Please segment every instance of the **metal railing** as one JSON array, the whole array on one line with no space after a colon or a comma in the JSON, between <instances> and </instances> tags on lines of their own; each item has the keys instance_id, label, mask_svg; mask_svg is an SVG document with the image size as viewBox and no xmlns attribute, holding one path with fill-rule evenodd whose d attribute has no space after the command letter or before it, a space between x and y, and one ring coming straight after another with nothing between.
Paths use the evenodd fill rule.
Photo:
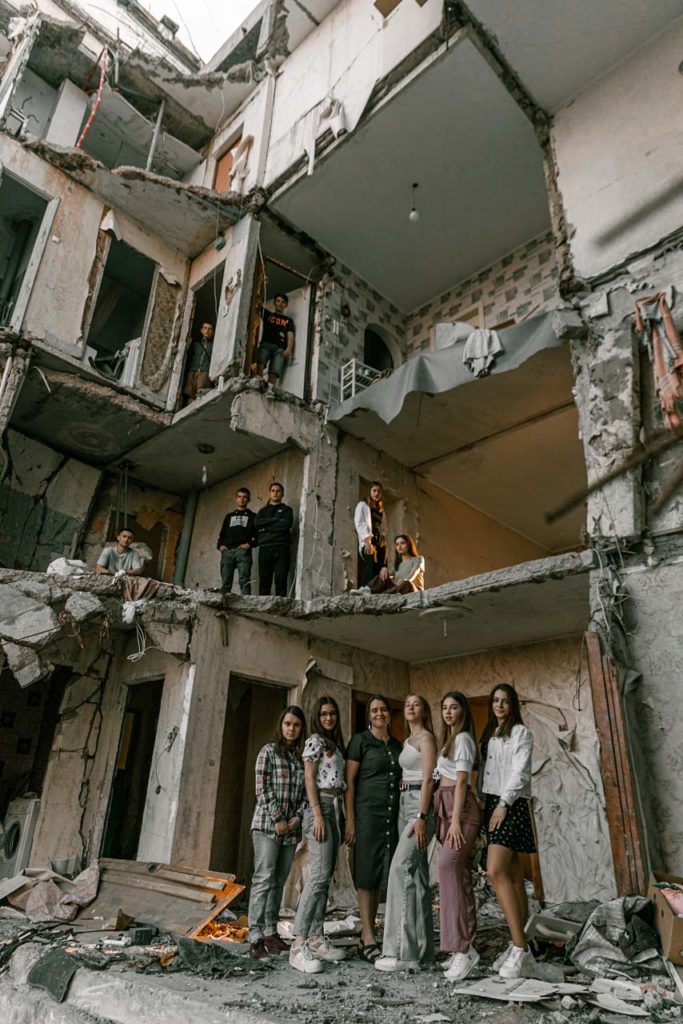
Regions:
<instances>
[{"instance_id":1,"label":"metal railing","mask_svg":"<svg viewBox=\"0 0 683 1024\"><path fill-rule=\"evenodd\" d=\"M343 364L340 371L340 386L341 402L345 401L368 387L376 381L386 376L387 372L375 369L354 358Z\"/></svg>"}]
</instances>

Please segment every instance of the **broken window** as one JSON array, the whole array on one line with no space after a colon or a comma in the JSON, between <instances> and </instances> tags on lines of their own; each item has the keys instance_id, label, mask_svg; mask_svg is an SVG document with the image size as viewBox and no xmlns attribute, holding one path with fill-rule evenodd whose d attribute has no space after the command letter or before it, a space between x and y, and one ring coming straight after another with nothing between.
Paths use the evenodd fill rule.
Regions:
<instances>
[{"instance_id":1,"label":"broken window","mask_svg":"<svg viewBox=\"0 0 683 1024\"><path fill-rule=\"evenodd\" d=\"M366 327L364 334L364 351L363 360L366 365L373 369L383 372L392 370L394 367L394 361L391 352L383 339L377 331L371 327Z\"/></svg>"},{"instance_id":2,"label":"broken window","mask_svg":"<svg viewBox=\"0 0 683 1024\"><path fill-rule=\"evenodd\" d=\"M3 171L0 180L0 326L9 326L16 311L17 301L31 263L31 258L37 243L48 204L47 200Z\"/></svg>"},{"instance_id":3,"label":"broken window","mask_svg":"<svg viewBox=\"0 0 683 1024\"><path fill-rule=\"evenodd\" d=\"M156 265L151 260L117 239L111 240L87 337L87 356L92 367L105 376L129 385L133 384Z\"/></svg>"},{"instance_id":4,"label":"broken window","mask_svg":"<svg viewBox=\"0 0 683 1024\"><path fill-rule=\"evenodd\" d=\"M231 191L233 172L233 168L235 164L236 152L242 140L242 130L240 129L228 146L217 159L214 181L214 189L218 192L226 193Z\"/></svg>"}]
</instances>

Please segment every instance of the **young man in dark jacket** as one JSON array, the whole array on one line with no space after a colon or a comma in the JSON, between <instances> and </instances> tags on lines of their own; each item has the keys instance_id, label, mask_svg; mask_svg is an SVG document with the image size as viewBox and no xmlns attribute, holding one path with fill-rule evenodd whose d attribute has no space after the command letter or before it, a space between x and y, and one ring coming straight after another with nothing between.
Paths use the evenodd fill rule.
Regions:
<instances>
[{"instance_id":1,"label":"young man in dark jacket","mask_svg":"<svg viewBox=\"0 0 683 1024\"><path fill-rule=\"evenodd\" d=\"M256 527L259 549L259 594L267 596L271 594L271 587L274 576L276 596L287 597L287 584L291 553L291 537L293 522L293 509L282 502L284 487L276 481L269 487L269 502L256 514Z\"/></svg>"},{"instance_id":2,"label":"young man in dark jacket","mask_svg":"<svg viewBox=\"0 0 683 1024\"><path fill-rule=\"evenodd\" d=\"M240 487L236 493L236 509L225 516L216 545L221 554L220 569L223 593L231 593L235 570L237 569L240 588L242 595L251 596L252 549L257 543L255 524L256 514L248 508L251 492L245 487Z\"/></svg>"}]
</instances>

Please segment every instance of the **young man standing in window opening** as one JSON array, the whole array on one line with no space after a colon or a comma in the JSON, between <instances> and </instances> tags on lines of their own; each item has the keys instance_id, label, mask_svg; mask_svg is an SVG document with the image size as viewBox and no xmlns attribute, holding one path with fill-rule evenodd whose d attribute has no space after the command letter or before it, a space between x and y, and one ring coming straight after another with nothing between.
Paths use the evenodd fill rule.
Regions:
<instances>
[{"instance_id":1,"label":"young man standing in window opening","mask_svg":"<svg viewBox=\"0 0 683 1024\"><path fill-rule=\"evenodd\" d=\"M203 322L201 325L199 338L192 343L188 360L186 377L183 389L183 393L186 399L185 404L189 404L211 388L209 373L213 346L214 328L213 324L209 322Z\"/></svg>"},{"instance_id":2,"label":"young man standing in window opening","mask_svg":"<svg viewBox=\"0 0 683 1024\"><path fill-rule=\"evenodd\" d=\"M106 546L98 558L95 568L96 573L114 575L120 572L132 576L141 576L144 572L144 561L138 552L130 547L135 536L130 529L124 527L117 535L115 546Z\"/></svg>"},{"instance_id":3,"label":"young man standing in window opening","mask_svg":"<svg viewBox=\"0 0 683 1024\"><path fill-rule=\"evenodd\" d=\"M262 314L262 329L261 340L257 351L256 374L261 377L266 366L268 370L268 383L274 385L281 379L294 348L295 328L294 321L285 312L288 305L288 297L281 293L274 297L274 311L264 308Z\"/></svg>"},{"instance_id":4,"label":"young man standing in window opening","mask_svg":"<svg viewBox=\"0 0 683 1024\"><path fill-rule=\"evenodd\" d=\"M291 537L293 522L293 509L283 503L284 489L280 482L273 482L269 489L269 502L256 513L256 528L259 550L259 595L269 596L274 577L276 596L287 597L287 585L291 554Z\"/></svg>"},{"instance_id":5,"label":"young man standing in window opening","mask_svg":"<svg viewBox=\"0 0 683 1024\"><path fill-rule=\"evenodd\" d=\"M217 542L217 548L221 552L220 569L223 594L229 594L232 589L235 570L237 570L241 595L251 596L252 549L257 543L255 524L256 514L248 507L250 499L250 490L241 486L236 493L235 499L236 509L225 516Z\"/></svg>"}]
</instances>

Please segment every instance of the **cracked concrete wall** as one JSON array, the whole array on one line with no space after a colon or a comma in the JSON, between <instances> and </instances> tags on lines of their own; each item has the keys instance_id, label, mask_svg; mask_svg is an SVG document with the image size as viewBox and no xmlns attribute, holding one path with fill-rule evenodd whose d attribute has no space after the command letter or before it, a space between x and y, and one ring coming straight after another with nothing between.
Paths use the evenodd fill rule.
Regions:
<instances>
[{"instance_id":1,"label":"cracked concrete wall","mask_svg":"<svg viewBox=\"0 0 683 1024\"><path fill-rule=\"evenodd\" d=\"M411 665L410 688L430 700L435 722L440 722L440 701L447 690L460 690L470 697L487 697L493 685L511 681L526 704L523 708L524 721L534 734L533 780L534 815L538 836L539 858L545 898L550 904L567 900L612 899L616 891L599 762L599 748L586 669L581 660L581 637L570 637L536 644L507 648L430 663Z\"/></svg>"},{"instance_id":2,"label":"cracked concrete wall","mask_svg":"<svg viewBox=\"0 0 683 1024\"><path fill-rule=\"evenodd\" d=\"M55 451L13 430L9 430L0 475L0 564L14 568L44 571L52 558L62 556L73 557L101 477L101 471Z\"/></svg>"},{"instance_id":3,"label":"cracked concrete wall","mask_svg":"<svg viewBox=\"0 0 683 1024\"><path fill-rule=\"evenodd\" d=\"M631 598L628 616L635 662L642 675L630 697L640 745L644 759L642 774L652 807L660 850L660 860L654 866L669 873L683 876L683 825L680 811L683 800L683 707L681 703L681 681L683 673L683 567L680 557L667 564L649 568L639 567L625 577Z\"/></svg>"},{"instance_id":4,"label":"cracked concrete wall","mask_svg":"<svg viewBox=\"0 0 683 1024\"><path fill-rule=\"evenodd\" d=\"M285 488L284 502L293 507L295 520L292 564L290 583L296 566L296 553L299 536L299 516L304 468L304 454L297 450L290 450L255 465L200 492L198 500L185 578L185 585L192 588L203 587L220 587L220 557L216 547L218 535L225 515L234 508L235 493L238 487L245 486L251 490L251 508L256 512L268 502L268 487L275 480L281 482ZM252 576L252 593L256 595L258 588L258 549L254 552ZM238 592L237 576L234 591Z\"/></svg>"},{"instance_id":5,"label":"cracked concrete wall","mask_svg":"<svg viewBox=\"0 0 683 1024\"><path fill-rule=\"evenodd\" d=\"M570 243L576 273L581 277L593 277L678 229L683 221L683 197L680 186L680 152L678 141L683 130L683 81L677 71L683 39L683 22L677 22L579 95L570 105L555 116L552 132L559 174L558 181L572 233Z\"/></svg>"}]
</instances>

